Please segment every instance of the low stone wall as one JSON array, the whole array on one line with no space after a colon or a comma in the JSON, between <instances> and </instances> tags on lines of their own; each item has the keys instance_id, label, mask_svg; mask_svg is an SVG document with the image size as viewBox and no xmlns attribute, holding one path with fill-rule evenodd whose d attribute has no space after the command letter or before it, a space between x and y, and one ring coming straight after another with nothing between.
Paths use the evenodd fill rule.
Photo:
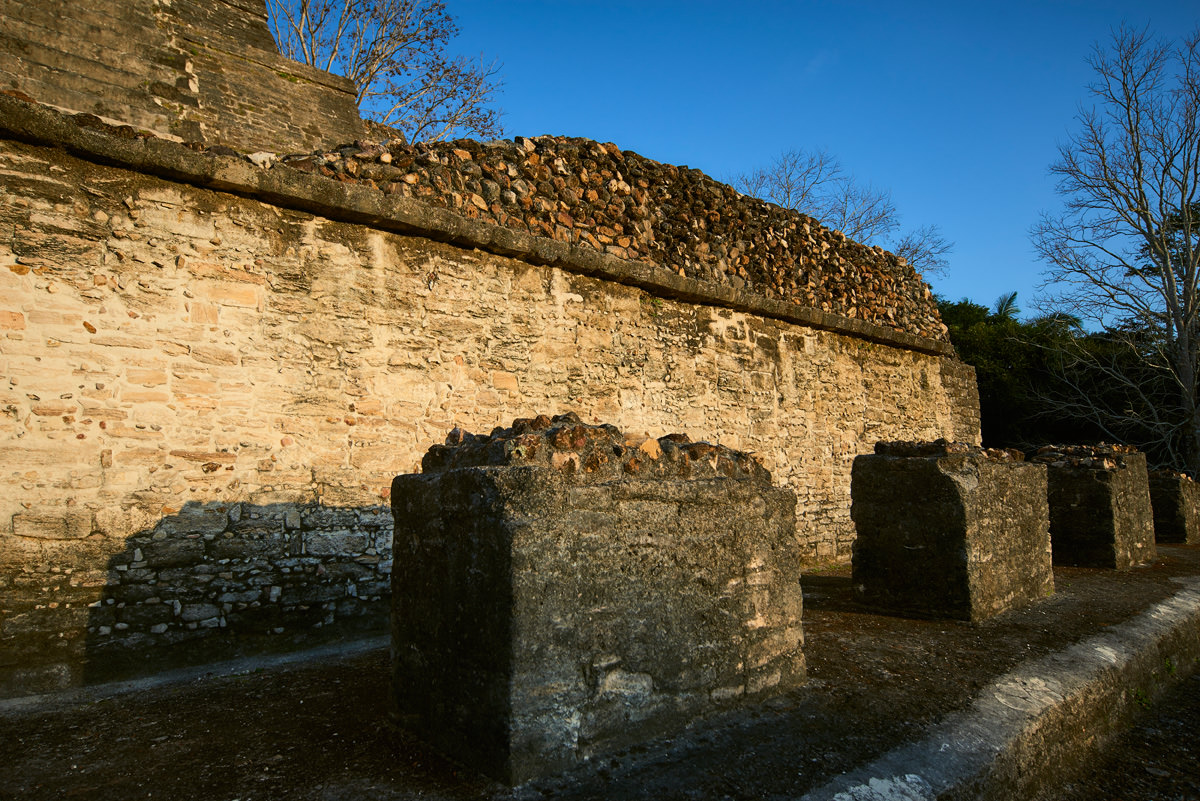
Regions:
<instances>
[{"instance_id":1,"label":"low stone wall","mask_svg":"<svg viewBox=\"0 0 1200 801\"><path fill-rule=\"evenodd\" d=\"M1153 520L1145 455L1130 446L1114 445L1086 446L1052 446L1041 447L1031 459L1047 466L1051 534L1054 564L1125 569L1152 561L1156 555Z\"/></svg>"},{"instance_id":2,"label":"low stone wall","mask_svg":"<svg viewBox=\"0 0 1200 801\"><path fill-rule=\"evenodd\" d=\"M41 545L41 559L3 577L5 615L0 625L0 697L117 679L173 667L316 644L329 639L382 634L386 629L391 561L391 515L386 506L334 508L313 504L190 503L125 540L121 549L110 553L102 539L63 529L63 517L14 514L14 528L27 547ZM53 552L59 558L42 561Z\"/></svg>"},{"instance_id":3,"label":"low stone wall","mask_svg":"<svg viewBox=\"0 0 1200 801\"><path fill-rule=\"evenodd\" d=\"M521 420L484 438L456 432L425 456L422 475L398 476L391 486L397 560L393 576L393 702L398 719L464 762L514 784L674 731L707 711L792 686L804 680L798 552L793 533L795 496L770 485L770 474L748 455L679 435L629 439L613 426L585 426L575 415Z\"/></svg>"},{"instance_id":4,"label":"low stone wall","mask_svg":"<svg viewBox=\"0 0 1200 801\"><path fill-rule=\"evenodd\" d=\"M964 444L940 441L929 443L877 443L875 453L855 458L852 488L852 514L857 532L853 555L853 583L864 604L891 612L977 621L1041 599L1054 592L1045 466L1026 463L1020 451L986 450Z\"/></svg>"}]
</instances>

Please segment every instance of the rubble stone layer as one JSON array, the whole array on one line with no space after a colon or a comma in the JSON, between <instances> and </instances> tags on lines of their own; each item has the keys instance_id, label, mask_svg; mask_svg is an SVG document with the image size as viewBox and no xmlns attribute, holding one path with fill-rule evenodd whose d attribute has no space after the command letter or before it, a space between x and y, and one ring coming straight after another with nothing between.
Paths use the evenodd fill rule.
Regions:
<instances>
[{"instance_id":1,"label":"rubble stone layer","mask_svg":"<svg viewBox=\"0 0 1200 801\"><path fill-rule=\"evenodd\" d=\"M618 258L652 262L686 277L722 284L936 340L949 341L929 287L906 261L882 249L857 243L811 217L743 194L695 169L662 164L611 144L576 138L541 136L483 143L468 140L412 145L397 141L359 142L331 150L280 156L271 169L296 169L342 181L375 186L386 194L413 198L475 218L567 243L584 245Z\"/></svg>"}]
</instances>

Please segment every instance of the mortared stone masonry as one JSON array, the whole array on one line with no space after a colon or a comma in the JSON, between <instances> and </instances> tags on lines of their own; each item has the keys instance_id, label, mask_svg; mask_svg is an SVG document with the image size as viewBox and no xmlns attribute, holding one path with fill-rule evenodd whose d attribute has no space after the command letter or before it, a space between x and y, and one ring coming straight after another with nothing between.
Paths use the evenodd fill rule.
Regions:
<instances>
[{"instance_id":1,"label":"mortared stone masonry","mask_svg":"<svg viewBox=\"0 0 1200 801\"><path fill-rule=\"evenodd\" d=\"M855 535L850 516L851 463L880 439L980 438L974 372L954 357L925 282L895 255L851 241L812 218L746 197L694 170L656 162L609 144L557 137L421 145L366 140L346 81L281 60L269 38L262 0L84 0L71 4L0 0L0 228L9 233L0 242L0 696L45 691L176 665L383 631L393 562L389 494L392 477L417 470L424 453L453 429L488 430L499 422L553 407L654 437L673 431L755 454L781 488L793 493L796 555L802 562L848 560Z\"/></svg>"},{"instance_id":2,"label":"mortared stone masonry","mask_svg":"<svg viewBox=\"0 0 1200 801\"><path fill-rule=\"evenodd\" d=\"M860 599L868 606L906 614L978 621L1046 597L1054 591L1045 466L1024 462L1022 453L1009 450L988 450L943 440L935 442L879 442L873 453L855 459L852 488L852 515L858 532L854 547L852 581Z\"/></svg>"},{"instance_id":3,"label":"mortared stone masonry","mask_svg":"<svg viewBox=\"0 0 1200 801\"><path fill-rule=\"evenodd\" d=\"M397 476L391 487L396 540L392 590L393 710L398 720L467 764L516 784L677 730L704 713L792 687L804 680L800 556L794 536L794 494L772 486L769 473L747 454L677 435L628 438L612 425L585 425L574 414L515 420L512 427L479 437L456 430L424 457L422 474Z\"/></svg>"}]
</instances>

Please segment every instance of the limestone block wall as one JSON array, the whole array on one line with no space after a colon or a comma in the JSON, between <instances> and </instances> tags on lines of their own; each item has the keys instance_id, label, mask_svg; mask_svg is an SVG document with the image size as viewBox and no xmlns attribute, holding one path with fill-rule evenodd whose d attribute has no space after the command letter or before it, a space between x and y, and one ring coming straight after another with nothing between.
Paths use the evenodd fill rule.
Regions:
<instances>
[{"instance_id":1,"label":"limestone block wall","mask_svg":"<svg viewBox=\"0 0 1200 801\"><path fill-rule=\"evenodd\" d=\"M313 148L330 140L349 141L364 134L351 81L286 59L279 55L268 27L265 0L69 0L0 0L0 90L16 90L43 103L190 142L217 144L251 151Z\"/></svg>"},{"instance_id":2,"label":"limestone block wall","mask_svg":"<svg viewBox=\"0 0 1200 801\"><path fill-rule=\"evenodd\" d=\"M655 436L674 431L756 453L778 484L796 492L798 548L810 560L848 559L854 534L849 515L851 462L881 439L979 439L973 374L939 343L722 288L534 237L522 239L401 199L385 207L378 192L292 171L283 174L158 140L115 136L12 101L0 116L14 137L0 143L0 444L0 686L46 688L111 674L120 654L182 654L193 640L214 653L249 647L234 635L260 637L259 648L300 635L384 622L380 586L392 567L386 509L392 477L417 470L422 452L456 426L476 431L545 410L570 412Z\"/></svg>"}]
</instances>

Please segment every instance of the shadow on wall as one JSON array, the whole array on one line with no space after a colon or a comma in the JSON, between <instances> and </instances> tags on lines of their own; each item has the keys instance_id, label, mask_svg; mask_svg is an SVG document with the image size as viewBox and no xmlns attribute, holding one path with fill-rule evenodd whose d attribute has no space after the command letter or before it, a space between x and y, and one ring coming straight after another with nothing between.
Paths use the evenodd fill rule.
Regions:
<instances>
[{"instance_id":1,"label":"shadow on wall","mask_svg":"<svg viewBox=\"0 0 1200 801\"><path fill-rule=\"evenodd\" d=\"M178 513L162 519L154 528L127 538L123 551L110 559L103 596L89 611L82 681L89 684L124 676L257 653L292 649L330 640L385 633L388 621L391 560L392 516L388 506L341 508L310 504L208 503L189 503Z\"/></svg>"},{"instance_id":2,"label":"shadow on wall","mask_svg":"<svg viewBox=\"0 0 1200 801\"><path fill-rule=\"evenodd\" d=\"M248 655L292 650L310 645L386 633L388 622L393 520L388 506L333 507L316 504L191 503L149 528L126 538L119 551L107 557L102 580L99 573L104 556L95 562L93 587L60 574L32 574L5 625L0 681L0 697L48 691L156 673L163 670Z\"/></svg>"}]
</instances>

